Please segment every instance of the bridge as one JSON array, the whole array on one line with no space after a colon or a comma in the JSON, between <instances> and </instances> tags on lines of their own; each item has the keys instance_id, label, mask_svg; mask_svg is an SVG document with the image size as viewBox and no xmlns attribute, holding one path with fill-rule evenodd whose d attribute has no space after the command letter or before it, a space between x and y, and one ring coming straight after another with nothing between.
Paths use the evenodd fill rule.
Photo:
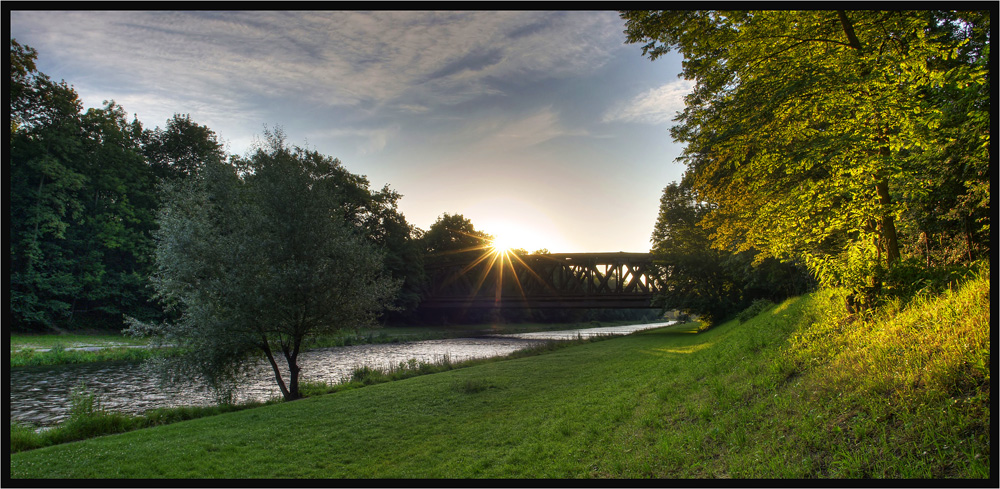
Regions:
<instances>
[{"instance_id":1,"label":"bridge","mask_svg":"<svg viewBox=\"0 0 1000 489\"><path fill-rule=\"evenodd\" d=\"M651 300L659 289L656 269L650 253L578 253L518 255L493 251L478 255L430 260L426 264L428 283L424 291L421 308L431 309L452 308L651 308Z\"/></svg>"}]
</instances>

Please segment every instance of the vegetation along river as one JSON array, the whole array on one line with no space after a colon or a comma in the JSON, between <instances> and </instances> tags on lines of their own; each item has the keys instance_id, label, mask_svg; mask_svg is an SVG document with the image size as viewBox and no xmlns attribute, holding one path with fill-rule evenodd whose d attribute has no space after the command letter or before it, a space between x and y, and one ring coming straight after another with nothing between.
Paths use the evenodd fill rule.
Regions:
<instances>
[{"instance_id":1,"label":"vegetation along river","mask_svg":"<svg viewBox=\"0 0 1000 489\"><path fill-rule=\"evenodd\" d=\"M98 397L102 407L108 410L136 414L155 408L185 406L205 406L215 404L214 398L208 390L194 385L163 385L144 364L116 362L16 368L10 370L10 420L50 427L68 417L71 406L70 398L73 390L82 386ZM492 336L486 337L431 340L403 343L361 345L315 349L302 353L303 380L335 383L347 379L355 368L365 366L384 369L395 367L412 359L418 362L462 361L469 359L501 356L550 340L566 340L597 335L627 334L635 331L665 326L665 322L648 324ZM262 364L255 376L239 389L237 401L264 400L281 396L270 368Z\"/></svg>"}]
</instances>

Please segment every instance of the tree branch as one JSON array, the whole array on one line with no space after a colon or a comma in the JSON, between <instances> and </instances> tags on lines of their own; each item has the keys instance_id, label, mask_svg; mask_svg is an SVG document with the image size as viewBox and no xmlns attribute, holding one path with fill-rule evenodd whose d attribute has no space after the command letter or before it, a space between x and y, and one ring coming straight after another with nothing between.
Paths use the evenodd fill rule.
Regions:
<instances>
[{"instance_id":1,"label":"tree branch","mask_svg":"<svg viewBox=\"0 0 1000 489\"><path fill-rule=\"evenodd\" d=\"M855 33L853 27L844 10L838 10L837 12L844 31L849 41L849 45L860 53L862 50L861 44Z\"/></svg>"}]
</instances>

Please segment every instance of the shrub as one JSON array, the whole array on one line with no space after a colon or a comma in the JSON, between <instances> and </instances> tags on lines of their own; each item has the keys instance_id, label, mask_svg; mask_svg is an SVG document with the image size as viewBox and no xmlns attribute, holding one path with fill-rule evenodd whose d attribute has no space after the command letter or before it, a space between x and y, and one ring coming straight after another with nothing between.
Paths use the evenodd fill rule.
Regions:
<instances>
[{"instance_id":1,"label":"shrub","mask_svg":"<svg viewBox=\"0 0 1000 489\"><path fill-rule=\"evenodd\" d=\"M738 314L737 318L740 323L745 322L755 317L761 313L775 305L772 301L765 299L757 299L751 303L751 305Z\"/></svg>"}]
</instances>

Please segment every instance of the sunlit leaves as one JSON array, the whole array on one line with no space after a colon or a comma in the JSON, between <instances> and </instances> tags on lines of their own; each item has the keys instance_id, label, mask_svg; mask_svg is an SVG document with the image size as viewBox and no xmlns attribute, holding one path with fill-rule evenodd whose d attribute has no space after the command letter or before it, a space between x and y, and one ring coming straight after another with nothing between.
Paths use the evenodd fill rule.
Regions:
<instances>
[{"instance_id":1,"label":"sunlit leaves","mask_svg":"<svg viewBox=\"0 0 1000 489\"><path fill-rule=\"evenodd\" d=\"M987 82L983 53L988 53L988 14L917 11L722 11L623 12L629 42L646 42L642 52L654 59L674 48L685 56L683 77L697 81L672 136L687 145L681 157L698 198L717 205L701 223L713 231L713 245L736 251L756 249L764 256L787 258L809 256L812 263L845 253L850 248L891 263L898 254L896 222L913 215L914 203L927 200L927 177L939 183L947 175L928 175L925 156L953 143L945 124L954 124L956 102L967 93L974 101ZM964 116L970 121L983 120L975 109ZM848 243L878 243L870 247L849 248ZM977 133L987 142L989 133L983 124Z\"/></svg>"}]
</instances>

